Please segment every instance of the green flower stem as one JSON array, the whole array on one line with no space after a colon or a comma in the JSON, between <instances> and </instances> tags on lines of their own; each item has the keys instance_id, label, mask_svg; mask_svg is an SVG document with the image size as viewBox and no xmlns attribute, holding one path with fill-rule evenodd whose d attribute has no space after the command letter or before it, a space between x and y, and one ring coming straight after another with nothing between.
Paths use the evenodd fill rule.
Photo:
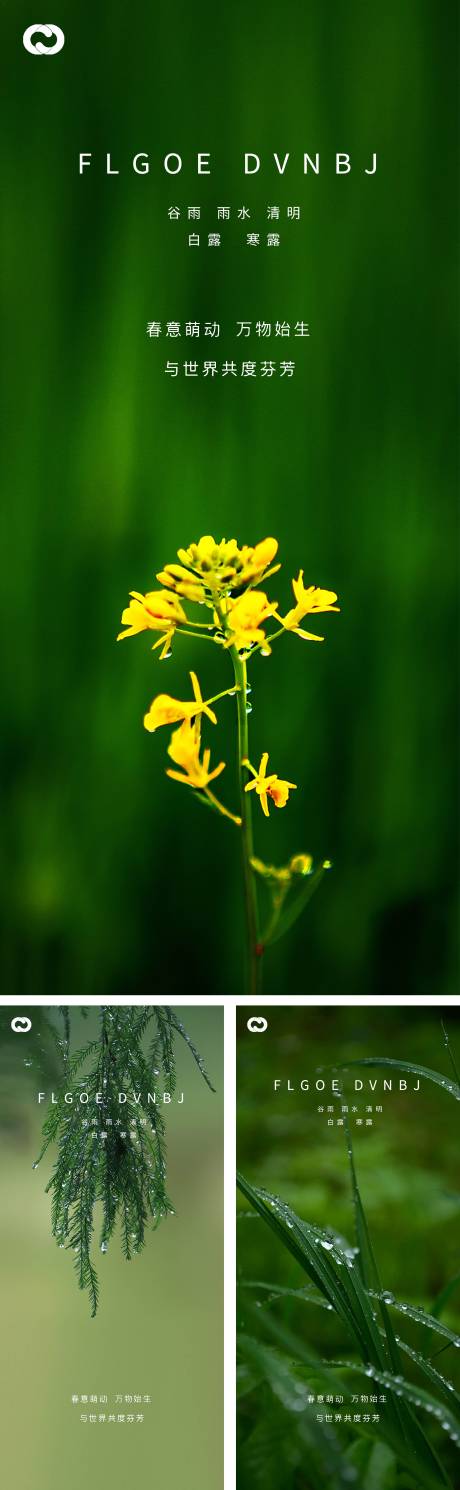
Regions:
<instances>
[{"instance_id":1,"label":"green flower stem","mask_svg":"<svg viewBox=\"0 0 460 1490\"><path fill-rule=\"evenodd\" d=\"M210 705L216 702L225 697L234 695L234 688L229 688L231 689L226 689L206 700L206 703Z\"/></svg>"},{"instance_id":2,"label":"green flower stem","mask_svg":"<svg viewBox=\"0 0 460 1490\"><path fill-rule=\"evenodd\" d=\"M276 896L273 900L272 910L267 923L262 932L262 940L264 946L268 945L272 936L277 928L279 920L286 898L290 885L288 882L286 885L281 886Z\"/></svg>"},{"instance_id":3,"label":"green flower stem","mask_svg":"<svg viewBox=\"0 0 460 1490\"><path fill-rule=\"evenodd\" d=\"M214 643L214 635L205 634L208 630L213 632L214 628L208 627L207 628L203 622L203 629L200 631L178 626L175 627L175 633L186 636L193 639L194 637L199 640L208 640L208 639ZM202 623L193 623L201 627Z\"/></svg>"},{"instance_id":4,"label":"green flower stem","mask_svg":"<svg viewBox=\"0 0 460 1490\"><path fill-rule=\"evenodd\" d=\"M222 815L238 826L241 826L241 819L237 816L229 811L207 787L204 792L204 793L210 804Z\"/></svg>"},{"instance_id":5,"label":"green flower stem","mask_svg":"<svg viewBox=\"0 0 460 1490\"><path fill-rule=\"evenodd\" d=\"M251 657L265 648L268 645L282 635L287 633L287 628L283 626L269 635L264 640L253 647L251 653Z\"/></svg>"},{"instance_id":6,"label":"green flower stem","mask_svg":"<svg viewBox=\"0 0 460 1490\"><path fill-rule=\"evenodd\" d=\"M249 756L248 738L247 685L247 674L246 661L241 658L236 648L232 646L230 650L235 674L238 727L238 771L240 802L244 884L247 934L248 993L252 996L259 992L261 963L258 928L258 909L255 877L251 862L253 855L252 807L251 794L246 793L242 762Z\"/></svg>"}]
</instances>

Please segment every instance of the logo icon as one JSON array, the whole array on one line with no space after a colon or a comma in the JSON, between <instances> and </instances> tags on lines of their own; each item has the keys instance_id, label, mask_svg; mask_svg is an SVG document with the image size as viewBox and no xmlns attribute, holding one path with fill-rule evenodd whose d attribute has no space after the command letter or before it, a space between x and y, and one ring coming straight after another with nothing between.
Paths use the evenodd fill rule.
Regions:
<instances>
[{"instance_id":1,"label":"logo icon","mask_svg":"<svg viewBox=\"0 0 460 1490\"><path fill-rule=\"evenodd\" d=\"M11 1022L11 1028L15 1034L16 1033L24 1034L29 1032L32 1026L32 1022L29 1017L15 1016Z\"/></svg>"},{"instance_id":2,"label":"logo icon","mask_svg":"<svg viewBox=\"0 0 460 1490\"><path fill-rule=\"evenodd\" d=\"M53 55L61 51L65 42L65 37L64 33L60 27L55 25L49 24L35 23L27 28L23 36L23 45L28 52L34 55ZM54 43L50 45L43 44L40 40L35 41L34 38L40 35L49 38L54 38Z\"/></svg>"},{"instance_id":3,"label":"logo icon","mask_svg":"<svg viewBox=\"0 0 460 1490\"><path fill-rule=\"evenodd\" d=\"M247 1028L252 1033L263 1033L267 1030L268 1022L264 1017L259 1017L253 1016L247 1020Z\"/></svg>"}]
</instances>

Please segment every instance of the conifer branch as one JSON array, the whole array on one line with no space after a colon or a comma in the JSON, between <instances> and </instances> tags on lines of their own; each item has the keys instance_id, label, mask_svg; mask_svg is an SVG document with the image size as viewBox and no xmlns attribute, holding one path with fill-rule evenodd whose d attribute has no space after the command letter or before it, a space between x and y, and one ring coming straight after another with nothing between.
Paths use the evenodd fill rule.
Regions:
<instances>
[{"instance_id":1,"label":"conifer branch","mask_svg":"<svg viewBox=\"0 0 460 1490\"><path fill-rule=\"evenodd\" d=\"M64 1040L58 1040L54 1026L49 1027L62 1058L64 1084L55 1104L51 1106L43 1124L41 1149L33 1167L37 1168L51 1144L57 1144L57 1156L45 1191L51 1194L51 1230L60 1247L73 1251L78 1286L89 1293L92 1318L97 1314L99 1294L98 1278L91 1255L97 1203L103 1207L99 1247L105 1254L119 1218L122 1253L128 1262L144 1246L147 1227L155 1230L164 1216L175 1213L166 1189L166 1148L164 1116L159 1104L148 1100L148 1093L154 1094L159 1077L168 1093L174 1093L176 1078L174 1043L178 1036L185 1041L207 1085L214 1091L202 1058L173 1009L162 1006L142 1008L101 1008L98 1036L70 1055L70 1011L63 1007ZM80 1100L83 1092L88 1099L83 1105ZM120 1094L127 1099L121 1105Z\"/></svg>"}]
</instances>

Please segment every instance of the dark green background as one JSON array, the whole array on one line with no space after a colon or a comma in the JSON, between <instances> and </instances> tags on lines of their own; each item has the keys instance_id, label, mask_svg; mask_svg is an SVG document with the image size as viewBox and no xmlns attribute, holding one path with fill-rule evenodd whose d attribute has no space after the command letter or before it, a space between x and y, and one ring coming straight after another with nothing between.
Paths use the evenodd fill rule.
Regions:
<instances>
[{"instance_id":1,"label":"dark green background","mask_svg":"<svg viewBox=\"0 0 460 1490\"><path fill-rule=\"evenodd\" d=\"M166 736L148 737L141 727L144 708L160 688L187 697L187 669L196 663L207 696L221 684L222 655L178 643L173 660L159 667L145 638L116 648L115 635L129 589L153 587L156 569L204 531L252 543L270 532L279 538L286 570L272 582L273 595L287 606L290 576L303 565L307 582L338 589L343 613L329 619L323 648L288 637L272 661L254 664L253 757L269 748L273 767L302 787L284 812L258 822L257 851L274 863L301 849L334 859L335 869L295 932L272 953L266 992L447 992L455 986L452 900L456 861L456 544L453 220L455 208L455 6L431 3L263 5L149 7L59 5L51 19L66 31L66 48L54 59L27 56L21 40L31 7L10 7L1 24L6 79L2 176L4 331L2 777L5 794L1 900L4 992L76 995L241 991L242 927L237 839L163 776ZM146 338L147 319L309 319L311 341L297 344L299 372L290 382L168 381L162 370L167 347ZM185 248L185 223L169 224L166 207L176 202L214 208L246 203L263 218L268 202L302 204L302 223L285 228L280 250L246 250L234 225L222 250ZM267 169L251 184L240 172L243 150L292 152L293 170L281 180ZM159 167L166 150L181 151L188 166L174 182ZM211 150L214 175L199 182L189 163L196 150ZM229 707L225 703L215 753L230 760ZM151 175L133 177L128 163L139 149L151 153ZM302 178L302 151L321 152L321 176ZM334 151L349 151L355 168L347 178L333 174ZM93 167L78 179L78 151L93 150ZM111 150L121 175L105 178L104 151ZM380 158L376 178L361 174L374 149ZM235 346L223 332L218 354L232 357ZM199 356L217 344L192 344Z\"/></svg>"}]
</instances>

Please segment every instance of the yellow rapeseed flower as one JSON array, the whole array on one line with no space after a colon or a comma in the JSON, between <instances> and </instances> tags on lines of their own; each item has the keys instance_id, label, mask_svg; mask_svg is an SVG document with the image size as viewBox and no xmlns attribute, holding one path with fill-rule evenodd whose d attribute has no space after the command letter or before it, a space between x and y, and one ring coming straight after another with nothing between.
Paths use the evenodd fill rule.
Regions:
<instances>
[{"instance_id":1,"label":"yellow rapeseed flower","mask_svg":"<svg viewBox=\"0 0 460 1490\"><path fill-rule=\"evenodd\" d=\"M260 583L261 579L269 577L280 569L280 564L273 565L273 560L276 556L278 549L278 543L276 539L270 537L261 541L253 548L245 546L239 552L240 569L237 571L236 582L232 588L237 589L242 588L249 584Z\"/></svg>"},{"instance_id":2,"label":"yellow rapeseed flower","mask_svg":"<svg viewBox=\"0 0 460 1490\"><path fill-rule=\"evenodd\" d=\"M167 775L177 781L199 790L206 790L209 785L225 768L225 763L221 762L213 771L209 772L210 756L210 749L205 749L201 763L200 759L201 731L201 719L197 717L193 723L190 719L185 719L177 730L173 733L168 751L170 757L182 770L167 769Z\"/></svg>"},{"instance_id":3,"label":"yellow rapeseed flower","mask_svg":"<svg viewBox=\"0 0 460 1490\"><path fill-rule=\"evenodd\" d=\"M251 773L254 779L246 784L245 791L255 790L260 800L262 809L265 815L269 817L268 797L270 797L276 807L280 808L286 805L289 795L289 791L296 788L295 784L278 778L276 774L267 775L268 754L266 751L262 756L258 772L246 758L242 763Z\"/></svg>"},{"instance_id":4,"label":"yellow rapeseed flower","mask_svg":"<svg viewBox=\"0 0 460 1490\"><path fill-rule=\"evenodd\" d=\"M190 721L204 713L213 723L217 723L216 715L207 703L203 700L198 680L195 672L190 672L194 695L194 701L184 702L177 700L166 694L160 694L153 701L148 712L144 717L144 725L147 730L152 733L160 726L174 724L182 720Z\"/></svg>"},{"instance_id":5,"label":"yellow rapeseed flower","mask_svg":"<svg viewBox=\"0 0 460 1490\"><path fill-rule=\"evenodd\" d=\"M178 623L187 623L187 618L178 597L163 589L143 594L139 592L130 592L131 597L129 606L124 609L122 615L122 624L127 628L118 634L117 640L136 635L146 630L160 631L162 634L151 650L161 647L161 657L166 656L169 651L174 632Z\"/></svg>"},{"instance_id":6,"label":"yellow rapeseed flower","mask_svg":"<svg viewBox=\"0 0 460 1490\"><path fill-rule=\"evenodd\" d=\"M235 539L216 542L212 535L205 535L198 542L178 551L179 564L167 564L157 577L161 583L189 600L211 604L235 590L240 590L260 580L268 573L272 573L280 566L270 567L278 549L278 542L273 538L264 539L254 547L245 546L240 549Z\"/></svg>"},{"instance_id":7,"label":"yellow rapeseed flower","mask_svg":"<svg viewBox=\"0 0 460 1490\"><path fill-rule=\"evenodd\" d=\"M299 622L308 614L335 611L341 609L334 603L338 600L336 593L316 587L312 585L306 589L303 582L303 570L299 570L298 580L292 579L292 586L296 605L289 611L285 617L279 617L282 624L287 630L293 630L304 639L323 640L324 638L301 629Z\"/></svg>"},{"instance_id":8,"label":"yellow rapeseed flower","mask_svg":"<svg viewBox=\"0 0 460 1490\"><path fill-rule=\"evenodd\" d=\"M312 856L302 853L290 857L289 868L292 874L298 874L304 876L310 873L312 868L313 862Z\"/></svg>"},{"instance_id":9,"label":"yellow rapeseed flower","mask_svg":"<svg viewBox=\"0 0 460 1490\"><path fill-rule=\"evenodd\" d=\"M262 624L276 613L276 603L270 603L266 594L261 591L249 589L236 599L229 599L224 602L222 607L228 619L229 630L226 637L225 645L229 646L234 644L239 651L245 651L254 644L265 644L266 650L270 651Z\"/></svg>"}]
</instances>

